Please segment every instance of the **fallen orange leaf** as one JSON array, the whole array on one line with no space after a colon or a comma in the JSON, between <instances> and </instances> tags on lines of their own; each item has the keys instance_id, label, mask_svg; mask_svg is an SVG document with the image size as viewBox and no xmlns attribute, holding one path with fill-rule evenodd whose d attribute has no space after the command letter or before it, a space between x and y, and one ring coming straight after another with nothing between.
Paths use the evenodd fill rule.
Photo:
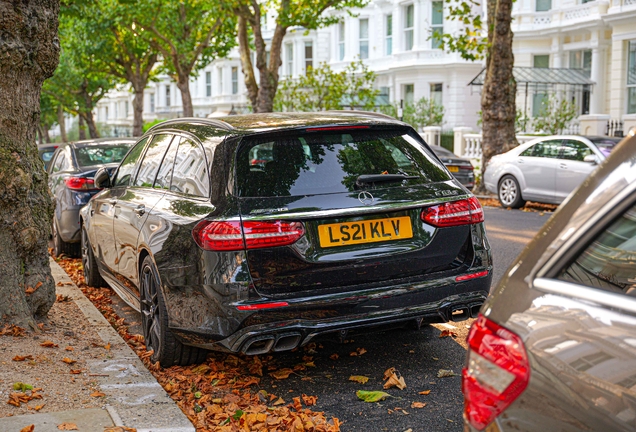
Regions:
<instances>
[{"instance_id":1,"label":"fallen orange leaf","mask_svg":"<svg viewBox=\"0 0 636 432\"><path fill-rule=\"evenodd\" d=\"M329 357L331 360L336 360L340 357L339 356L337 353L335 353L333 354Z\"/></svg>"},{"instance_id":2,"label":"fallen orange leaf","mask_svg":"<svg viewBox=\"0 0 636 432\"><path fill-rule=\"evenodd\" d=\"M56 427L60 430L78 430L77 426L73 423L66 422L61 424L60 424Z\"/></svg>"},{"instance_id":3,"label":"fallen orange leaf","mask_svg":"<svg viewBox=\"0 0 636 432\"><path fill-rule=\"evenodd\" d=\"M58 345L51 341L46 341L42 343L41 342L40 346L50 348L54 348L58 347Z\"/></svg>"},{"instance_id":4,"label":"fallen orange leaf","mask_svg":"<svg viewBox=\"0 0 636 432\"><path fill-rule=\"evenodd\" d=\"M99 391L96 391L90 394L91 397L104 397L105 395L104 393Z\"/></svg>"},{"instance_id":5,"label":"fallen orange leaf","mask_svg":"<svg viewBox=\"0 0 636 432\"><path fill-rule=\"evenodd\" d=\"M79 374L83 371L80 369L71 369L70 372L70 374Z\"/></svg>"},{"instance_id":6,"label":"fallen orange leaf","mask_svg":"<svg viewBox=\"0 0 636 432\"><path fill-rule=\"evenodd\" d=\"M31 355L28 355L24 356L15 356L12 360L14 361L18 361L33 360L33 356Z\"/></svg>"},{"instance_id":7,"label":"fallen orange leaf","mask_svg":"<svg viewBox=\"0 0 636 432\"><path fill-rule=\"evenodd\" d=\"M444 330L440 333L439 338L451 337L456 338L458 334L450 330Z\"/></svg>"},{"instance_id":8,"label":"fallen orange leaf","mask_svg":"<svg viewBox=\"0 0 636 432\"><path fill-rule=\"evenodd\" d=\"M64 362L70 365L71 364L73 364L77 362L76 360L73 360L67 357L65 357L61 360Z\"/></svg>"},{"instance_id":9,"label":"fallen orange leaf","mask_svg":"<svg viewBox=\"0 0 636 432\"><path fill-rule=\"evenodd\" d=\"M426 405L426 403L418 402L414 402L411 404L411 408L424 408Z\"/></svg>"},{"instance_id":10,"label":"fallen orange leaf","mask_svg":"<svg viewBox=\"0 0 636 432\"><path fill-rule=\"evenodd\" d=\"M317 401L317 397L315 396L309 396L305 394L302 394L302 399L306 406L311 406L315 405Z\"/></svg>"},{"instance_id":11,"label":"fallen orange leaf","mask_svg":"<svg viewBox=\"0 0 636 432\"><path fill-rule=\"evenodd\" d=\"M68 346L64 349L67 351L74 351L74 348L72 346Z\"/></svg>"},{"instance_id":12,"label":"fallen orange leaf","mask_svg":"<svg viewBox=\"0 0 636 432\"><path fill-rule=\"evenodd\" d=\"M426 391L422 391L417 394L423 395L427 395L431 393L431 390L424 390Z\"/></svg>"},{"instance_id":13,"label":"fallen orange leaf","mask_svg":"<svg viewBox=\"0 0 636 432\"><path fill-rule=\"evenodd\" d=\"M104 347L106 350L110 350L111 348L111 344L109 343L104 346Z\"/></svg>"},{"instance_id":14,"label":"fallen orange leaf","mask_svg":"<svg viewBox=\"0 0 636 432\"><path fill-rule=\"evenodd\" d=\"M287 379L291 373L295 372L293 370L288 368L284 368L270 373L271 376L278 380Z\"/></svg>"},{"instance_id":15,"label":"fallen orange leaf","mask_svg":"<svg viewBox=\"0 0 636 432\"><path fill-rule=\"evenodd\" d=\"M35 425L33 424L30 425L25 427L20 430L20 432L33 432L35 427Z\"/></svg>"}]
</instances>

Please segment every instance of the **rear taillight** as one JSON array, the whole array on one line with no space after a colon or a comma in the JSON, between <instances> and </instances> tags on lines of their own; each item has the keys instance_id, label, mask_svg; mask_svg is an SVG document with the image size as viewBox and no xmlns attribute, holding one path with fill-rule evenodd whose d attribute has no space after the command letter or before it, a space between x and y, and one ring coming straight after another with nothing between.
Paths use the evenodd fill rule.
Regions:
<instances>
[{"instance_id":1,"label":"rear taillight","mask_svg":"<svg viewBox=\"0 0 636 432\"><path fill-rule=\"evenodd\" d=\"M530 369L524 345L520 337L480 314L470 329L467 341L469 346L468 360L467 365L462 372L462 390L464 394L464 413L467 420L475 429L482 430L488 425L500 414L524 391L528 384L530 375Z\"/></svg>"},{"instance_id":2,"label":"rear taillight","mask_svg":"<svg viewBox=\"0 0 636 432\"><path fill-rule=\"evenodd\" d=\"M484 221L483 210L477 198L473 196L468 199L459 200L445 203L425 208L422 212L420 216L423 221L436 227L449 227L462 225L479 223Z\"/></svg>"},{"instance_id":3,"label":"rear taillight","mask_svg":"<svg viewBox=\"0 0 636 432\"><path fill-rule=\"evenodd\" d=\"M200 247L206 250L227 251L240 250L244 248L251 249L284 246L293 244L304 235L304 228L301 222L275 221L247 221L242 223L238 221L210 221L204 220L197 225L193 231L193 235L196 242Z\"/></svg>"},{"instance_id":4,"label":"rear taillight","mask_svg":"<svg viewBox=\"0 0 636 432\"><path fill-rule=\"evenodd\" d=\"M460 164L459 169L462 170L474 171L474 167L471 165L461 165Z\"/></svg>"},{"instance_id":5,"label":"rear taillight","mask_svg":"<svg viewBox=\"0 0 636 432\"><path fill-rule=\"evenodd\" d=\"M94 181L92 178L76 177L68 177L64 179L64 181L67 187L72 190L91 190L96 189L94 185Z\"/></svg>"}]
</instances>

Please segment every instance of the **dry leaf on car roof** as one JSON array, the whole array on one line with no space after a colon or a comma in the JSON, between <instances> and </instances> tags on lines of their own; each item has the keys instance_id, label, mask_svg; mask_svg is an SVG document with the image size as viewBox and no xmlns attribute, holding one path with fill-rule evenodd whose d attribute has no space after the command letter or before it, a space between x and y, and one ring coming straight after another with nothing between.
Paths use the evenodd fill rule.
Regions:
<instances>
[{"instance_id":1,"label":"dry leaf on car roof","mask_svg":"<svg viewBox=\"0 0 636 432\"><path fill-rule=\"evenodd\" d=\"M366 384L364 383L368 382L369 378L365 376L350 376L348 381L352 381L357 382L361 384Z\"/></svg>"}]
</instances>

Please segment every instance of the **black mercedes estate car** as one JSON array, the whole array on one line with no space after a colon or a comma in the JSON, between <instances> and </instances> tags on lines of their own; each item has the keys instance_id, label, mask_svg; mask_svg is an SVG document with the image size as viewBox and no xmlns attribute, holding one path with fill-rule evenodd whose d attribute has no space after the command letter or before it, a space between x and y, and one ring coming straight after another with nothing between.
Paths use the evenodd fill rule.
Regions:
<instances>
[{"instance_id":1,"label":"black mercedes estate car","mask_svg":"<svg viewBox=\"0 0 636 432\"><path fill-rule=\"evenodd\" d=\"M153 353L151 359L165 366L202 361L207 349L256 354L294 349L328 332L344 338L349 331L465 319L476 316L490 289L492 264L480 203L452 175L410 126L379 114L329 112L304 114L260 114L211 119L177 119L154 126L133 146L111 177L106 171L96 173L95 184L104 188L81 212L83 265L87 283L95 287L107 282L128 304L141 311L146 344Z\"/></svg>"}]
</instances>

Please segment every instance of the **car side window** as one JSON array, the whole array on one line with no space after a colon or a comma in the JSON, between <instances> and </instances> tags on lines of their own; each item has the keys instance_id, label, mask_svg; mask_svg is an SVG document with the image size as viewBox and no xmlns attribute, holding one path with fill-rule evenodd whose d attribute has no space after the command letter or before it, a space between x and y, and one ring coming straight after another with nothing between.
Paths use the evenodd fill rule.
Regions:
<instances>
[{"instance_id":1,"label":"car side window","mask_svg":"<svg viewBox=\"0 0 636 432\"><path fill-rule=\"evenodd\" d=\"M153 188L166 189L166 190L170 189L170 185L172 180L173 171L179 145L179 138L175 137L172 142L169 148L164 157L156 177Z\"/></svg>"},{"instance_id":2,"label":"car side window","mask_svg":"<svg viewBox=\"0 0 636 432\"><path fill-rule=\"evenodd\" d=\"M148 146L141 164L136 178L134 182L134 186L141 187L152 187L153 185L158 171L165 154L174 136L170 134L159 134L154 136Z\"/></svg>"},{"instance_id":3,"label":"car side window","mask_svg":"<svg viewBox=\"0 0 636 432\"><path fill-rule=\"evenodd\" d=\"M575 258L558 275L558 279L579 284L614 292L624 293L636 297L636 276L633 263L636 259L636 206L633 206L614 221L605 229Z\"/></svg>"},{"instance_id":4,"label":"car side window","mask_svg":"<svg viewBox=\"0 0 636 432\"><path fill-rule=\"evenodd\" d=\"M561 159L577 161L584 161L585 156L594 154L592 150L584 143L580 141L572 140L565 140L563 143L560 158Z\"/></svg>"},{"instance_id":5,"label":"car side window","mask_svg":"<svg viewBox=\"0 0 636 432\"><path fill-rule=\"evenodd\" d=\"M170 190L177 192L199 197L209 197L209 180L208 169L205 155L200 145L186 138L181 138L173 172Z\"/></svg>"},{"instance_id":6,"label":"car side window","mask_svg":"<svg viewBox=\"0 0 636 432\"><path fill-rule=\"evenodd\" d=\"M530 147L520 154L520 156L540 157L547 158L557 158L559 154L561 144L562 140L549 140L540 142Z\"/></svg>"},{"instance_id":7,"label":"car side window","mask_svg":"<svg viewBox=\"0 0 636 432\"><path fill-rule=\"evenodd\" d=\"M145 138L137 143L133 149L127 155L123 160L120 165L113 184L113 187L122 186L127 186L131 183L131 179L134 175L137 163L143 153L143 151L149 138Z\"/></svg>"},{"instance_id":8,"label":"car side window","mask_svg":"<svg viewBox=\"0 0 636 432\"><path fill-rule=\"evenodd\" d=\"M58 153L52 166L52 172L57 172L61 170L65 157L63 149L62 151L58 152Z\"/></svg>"}]
</instances>

